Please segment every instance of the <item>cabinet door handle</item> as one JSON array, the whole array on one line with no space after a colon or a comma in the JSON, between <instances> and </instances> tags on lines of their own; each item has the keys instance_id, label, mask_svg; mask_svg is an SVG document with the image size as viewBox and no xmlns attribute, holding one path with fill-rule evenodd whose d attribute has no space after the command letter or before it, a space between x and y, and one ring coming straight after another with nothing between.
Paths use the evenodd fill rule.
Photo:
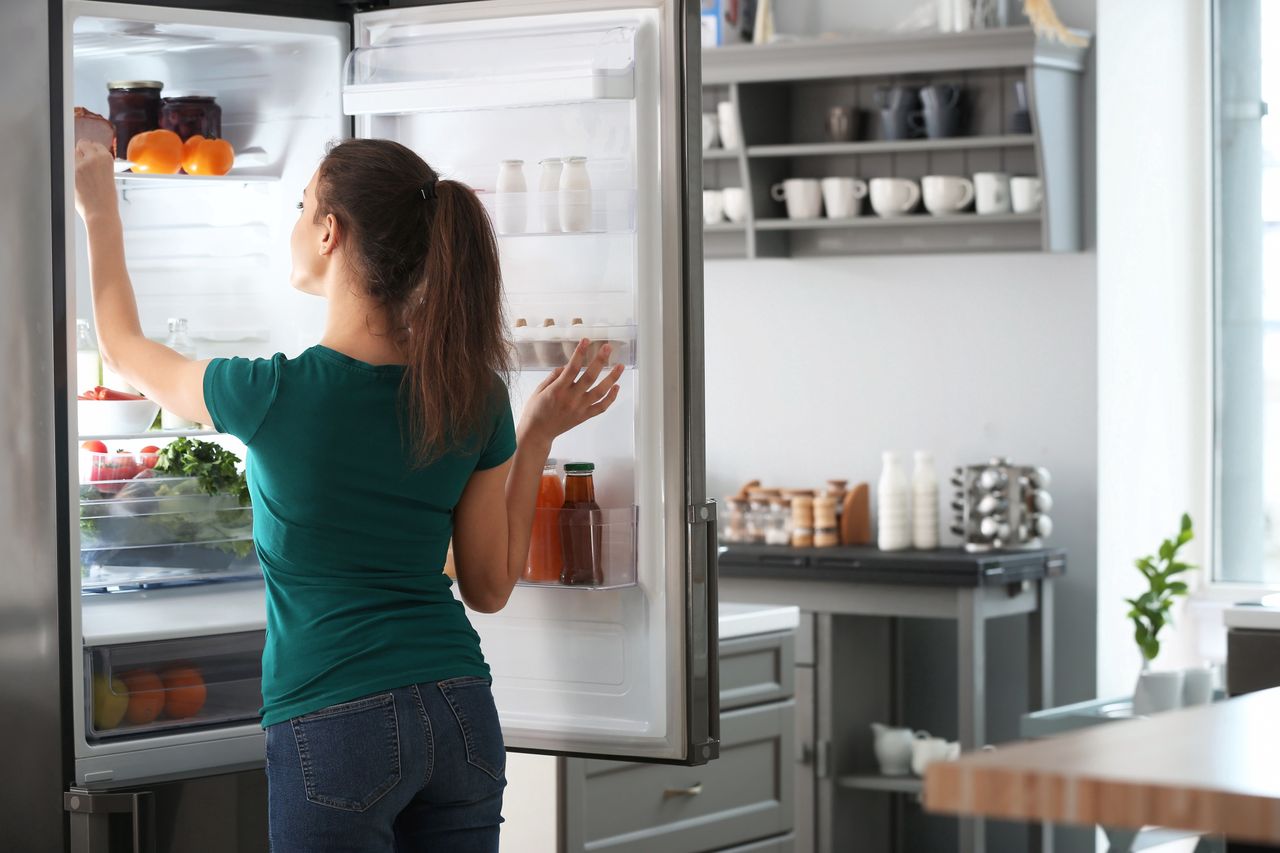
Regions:
<instances>
[{"instance_id":1,"label":"cabinet door handle","mask_svg":"<svg viewBox=\"0 0 1280 853\"><path fill-rule=\"evenodd\" d=\"M682 788L669 788L664 791L664 798L681 797L692 797L700 794L703 788L702 783L698 782L688 787Z\"/></svg>"}]
</instances>

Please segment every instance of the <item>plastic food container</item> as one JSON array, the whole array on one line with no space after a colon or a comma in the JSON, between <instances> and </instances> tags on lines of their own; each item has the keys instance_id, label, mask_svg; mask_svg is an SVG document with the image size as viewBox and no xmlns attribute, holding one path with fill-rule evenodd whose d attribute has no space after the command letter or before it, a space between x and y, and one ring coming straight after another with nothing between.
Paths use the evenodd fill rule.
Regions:
<instances>
[{"instance_id":1,"label":"plastic food container","mask_svg":"<svg viewBox=\"0 0 1280 853\"><path fill-rule=\"evenodd\" d=\"M77 400L77 407L79 435L125 435L145 432L149 429L159 411L159 405L149 400Z\"/></svg>"},{"instance_id":2,"label":"plastic food container","mask_svg":"<svg viewBox=\"0 0 1280 853\"><path fill-rule=\"evenodd\" d=\"M105 590L246 579L259 576L261 571L253 545L251 506L241 504L238 495L227 493L206 494L196 478L149 476L149 455L124 453L112 454L85 453L81 468L88 471L80 488L80 532L82 589Z\"/></svg>"}]
</instances>

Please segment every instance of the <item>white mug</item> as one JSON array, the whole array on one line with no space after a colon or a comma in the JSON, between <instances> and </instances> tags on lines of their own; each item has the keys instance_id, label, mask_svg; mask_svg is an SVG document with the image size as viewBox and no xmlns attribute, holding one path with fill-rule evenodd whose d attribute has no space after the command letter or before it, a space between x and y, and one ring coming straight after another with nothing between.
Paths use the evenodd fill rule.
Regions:
<instances>
[{"instance_id":1,"label":"white mug","mask_svg":"<svg viewBox=\"0 0 1280 853\"><path fill-rule=\"evenodd\" d=\"M980 172L973 176L976 198L976 213L981 214L993 214L1008 213L1010 209L1010 179L1006 173L994 172Z\"/></svg>"},{"instance_id":2,"label":"white mug","mask_svg":"<svg viewBox=\"0 0 1280 853\"><path fill-rule=\"evenodd\" d=\"M1013 213L1032 213L1040 210L1042 203L1042 180L1037 177L1013 177L1010 181L1010 191Z\"/></svg>"},{"instance_id":3,"label":"white mug","mask_svg":"<svg viewBox=\"0 0 1280 853\"><path fill-rule=\"evenodd\" d=\"M703 206L704 222L709 225L716 224L722 221L724 216L724 195L722 190L703 190Z\"/></svg>"},{"instance_id":4,"label":"white mug","mask_svg":"<svg viewBox=\"0 0 1280 853\"><path fill-rule=\"evenodd\" d=\"M747 211L747 200L745 190L740 187L730 187L722 190L724 212L729 221L739 224L745 220Z\"/></svg>"},{"instance_id":5,"label":"white mug","mask_svg":"<svg viewBox=\"0 0 1280 853\"><path fill-rule=\"evenodd\" d=\"M724 148L730 150L735 150L742 147L741 135L739 131L737 112L732 101L723 101L718 103L717 110L719 129L719 137Z\"/></svg>"},{"instance_id":6,"label":"white mug","mask_svg":"<svg viewBox=\"0 0 1280 853\"><path fill-rule=\"evenodd\" d=\"M820 184L817 179L793 178L774 185L771 190L772 198L776 201L785 201L788 217L792 219L814 219L820 217L822 198Z\"/></svg>"},{"instance_id":7,"label":"white mug","mask_svg":"<svg viewBox=\"0 0 1280 853\"><path fill-rule=\"evenodd\" d=\"M827 217L835 219L851 218L860 214L863 198L869 193L866 182L857 178L843 177L828 177L821 180L821 189Z\"/></svg>"},{"instance_id":8,"label":"white mug","mask_svg":"<svg viewBox=\"0 0 1280 853\"><path fill-rule=\"evenodd\" d=\"M702 147L703 151L713 148L719 143L718 122L718 118L716 114L712 113L703 113L701 118L702 122Z\"/></svg>"},{"instance_id":9,"label":"white mug","mask_svg":"<svg viewBox=\"0 0 1280 853\"><path fill-rule=\"evenodd\" d=\"M959 758L960 752L960 744L956 742L949 742L942 738L931 737L927 732L916 732L912 745L912 755L911 764L913 772L918 776L923 777L929 764L939 761L953 761Z\"/></svg>"},{"instance_id":10,"label":"white mug","mask_svg":"<svg viewBox=\"0 0 1280 853\"><path fill-rule=\"evenodd\" d=\"M914 180L898 178L873 178L869 184L871 205L874 211L883 218L903 215L910 213L920 201L921 195L920 187Z\"/></svg>"},{"instance_id":11,"label":"white mug","mask_svg":"<svg viewBox=\"0 0 1280 853\"><path fill-rule=\"evenodd\" d=\"M968 207L974 200L975 191L973 182L966 178L955 176L932 175L922 178L922 191L924 206L931 214L940 215L956 213Z\"/></svg>"}]
</instances>

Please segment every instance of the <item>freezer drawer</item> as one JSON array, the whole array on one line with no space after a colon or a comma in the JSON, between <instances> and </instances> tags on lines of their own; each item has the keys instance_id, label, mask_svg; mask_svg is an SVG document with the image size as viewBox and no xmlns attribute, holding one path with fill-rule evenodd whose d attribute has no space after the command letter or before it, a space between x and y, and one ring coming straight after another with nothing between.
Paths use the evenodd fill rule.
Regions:
<instances>
[{"instance_id":1,"label":"freezer drawer","mask_svg":"<svg viewBox=\"0 0 1280 853\"><path fill-rule=\"evenodd\" d=\"M149 736L167 732L241 724L259 720L261 661L265 632L257 631L194 638L97 646L85 650L86 735L90 741Z\"/></svg>"},{"instance_id":2,"label":"freezer drawer","mask_svg":"<svg viewBox=\"0 0 1280 853\"><path fill-rule=\"evenodd\" d=\"M686 768L663 765L597 761L586 761L581 803L587 849L617 853L646 853L659 849L667 853L690 853L716 849L789 832L793 822L792 790L794 759L789 747L794 726L794 701L789 701L723 713L721 720L721 758L701 767Z\"/></svg>"}]
</instances>

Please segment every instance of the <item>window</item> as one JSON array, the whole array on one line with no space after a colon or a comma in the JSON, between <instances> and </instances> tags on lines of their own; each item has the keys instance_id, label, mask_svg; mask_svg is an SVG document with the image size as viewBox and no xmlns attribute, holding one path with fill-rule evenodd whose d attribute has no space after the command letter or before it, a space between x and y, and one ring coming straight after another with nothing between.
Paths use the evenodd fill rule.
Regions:
<instances>
[{"instance_id":1,"label":"window","mask_svg":"<svg viewBox=\"0 0 1280 853\"><path fill-rule=\"evenodd\" d=\"M1215 303L1214 307L1215 381L1215 449L1216 581L1256 585L1280 585L1280 118L1268 114L1267 103L1280 104L1280 0L1217 0L1214 17Z\"/></svg>"}]
</instances>

